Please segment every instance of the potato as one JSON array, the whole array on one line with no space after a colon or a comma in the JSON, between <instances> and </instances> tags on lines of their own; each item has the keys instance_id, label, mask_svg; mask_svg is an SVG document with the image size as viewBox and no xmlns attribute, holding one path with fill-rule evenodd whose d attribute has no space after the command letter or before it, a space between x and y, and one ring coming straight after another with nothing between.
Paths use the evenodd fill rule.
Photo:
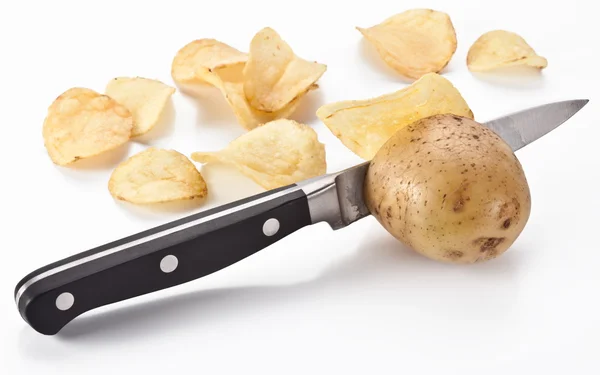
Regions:
<instances>
[{"instance_id":1,"label":"potato","mask_svg":"<svg viewBox=\"0 0 600 375\"><path fill-rule=\"evenodd\" d=\"M471 119L450 114L438 114L417 121L399 130L382 146L371 162L365 180L365 199L370 212L395 238L424 256L437 261L466 264L493 259L504 253L513 243L523 230L529 218L531 206L530 190L522 166L510 147L494 132Z\"/></svg>"}]
</instances>

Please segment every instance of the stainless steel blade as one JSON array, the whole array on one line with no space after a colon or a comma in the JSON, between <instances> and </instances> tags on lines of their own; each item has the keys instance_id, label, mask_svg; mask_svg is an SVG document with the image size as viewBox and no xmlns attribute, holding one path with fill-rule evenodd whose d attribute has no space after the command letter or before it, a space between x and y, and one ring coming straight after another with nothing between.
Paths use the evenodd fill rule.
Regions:
<instances>
[{"instance_id":1,"label":"stainless steel blade","mask_svg":"<svg viewBox=\"0 0 600 375\"><path fill-rule=\"evenodd\" d=\"M339 172L316 178L306 181L300 185L308 196L310 212L313 223L324 221L328 222L333 229L339 229L370 215L363 198L363 185L369 162L365 162L358 165ZM552 103L517 112L482 124L489 127L508 143L515 151L540 138L565 122L587 104L588 100L572 100Z\"/></svg>"},{"instance_id":2,"label":"stainless steel blade","mask_svg":"<svg viewBox=\"0 0 600 375\"><path fill-rule=\"evenodd\" d=\"M340 173L335 179L335 184L340 205L341 217L343 223L347 225L371 214L364 203L363 194L363 188L365 176L370 163L366 162Z\"/></svg>"},{"instance_id":3,"label":"stainless steel blade","mask_svg":"<svg viewBox=\"0 0 600 375\"><path fill-rule=\"evenodd\" d=\"M589 100L568 100L570 101L555 102L517 112L485 123L483 124L492 130L507 142L515 152L516 151L529 144L555 129L571 117L587 104Z\"/></svg>"}]
</instances>

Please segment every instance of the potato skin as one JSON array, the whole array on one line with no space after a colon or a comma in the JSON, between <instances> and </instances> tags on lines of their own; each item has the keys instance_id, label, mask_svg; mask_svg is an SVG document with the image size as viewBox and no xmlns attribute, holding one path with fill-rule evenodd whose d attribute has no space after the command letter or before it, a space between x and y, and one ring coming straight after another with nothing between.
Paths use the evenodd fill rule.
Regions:
<instances>
[{"instance_id":1,"label":"potato skin","mask_svg":"<svg viewBox=\"0 0 600 375\"><path fill-rule=\"evenodd\" d=\"M368 208L377 220L396 238L414 250L431 259L442 262L468 264L492 259L501 255L512 245L527 223L531 208L530 190L522 166L510 147L497 134L480 124L470 119L449 114L431 116L415 122L395 133L380 149L371 161L365 180L365 198Z\"/></svg>"}]
</instances>

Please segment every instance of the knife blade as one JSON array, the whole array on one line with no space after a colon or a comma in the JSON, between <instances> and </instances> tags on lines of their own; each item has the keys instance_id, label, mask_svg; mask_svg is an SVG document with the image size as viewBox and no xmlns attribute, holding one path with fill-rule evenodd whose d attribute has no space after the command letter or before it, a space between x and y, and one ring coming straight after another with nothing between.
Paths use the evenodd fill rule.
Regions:
<instances>
[{"instance_id":1,"label":"knife blade","mask_svg":"<svg viewBox=\"0 0 600 375\"><path fill-rule=\"evenodd\" d=\"M45 335L54 335L76 317L95 308L175 286L211 274L238 262L269 246L304 227L326 221L334 231L343 228L371 214L363 201L362 187L369 161L350 168L269 191L217 207L117 240L58 261L35 270L20 280L15 289L15 301L20 315L34 330ZM514 150L518 150L556 128L585 106L588 100L573 100L547 104L522 111L484 123L508 143Z\"/></svg>"},{"instance_id":2,"label":"knife blade","mask_svg":"<svg viewBox=\"0 0 600 375\"><path fill-rule=\"evenodd\" d=\"M512 150L516 151L538 139L556 128L565 122L587 104L590 100L569 100L567 101L555 102L524 110L484 123L484 125L496 133L511 146Z\"/></svg>"}]
</instances>

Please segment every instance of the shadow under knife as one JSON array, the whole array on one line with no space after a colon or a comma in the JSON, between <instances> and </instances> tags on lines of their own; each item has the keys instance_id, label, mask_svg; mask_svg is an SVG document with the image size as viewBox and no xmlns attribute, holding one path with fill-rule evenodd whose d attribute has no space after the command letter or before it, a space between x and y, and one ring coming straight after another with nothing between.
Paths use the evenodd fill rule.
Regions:
<instances>
[{"instance_id":1,"label":"shadow under knife","mask_svg":"<svg viewBox=\"0 0 600 375\"><path fill-rule=\"evenodd\" d=\"M413 294L415 280L428 279L428 287L420 291L430 296L420 301L435 300L441 294L447 294L448 280L464 277L467 272L469 278L481 283L477 288L466 292L465 298L476 300L486 299L491 294L492 299L481 305L484 312L488 312L490 303L500 314L507 301L512 296L500 291L495 296L484 285L497 283L498 279L511 283L515 281L515 259L508 254L495 260L471 266L442 264L428 259L407 248L387 234L376 235L371 238L367 234L356 250L323 271L314 279L290 285L241 287L204 290L168 297L157 300L120 308L89 316L81 316L70 323L57 335L60 340L68 341L87 340L130 340L167 331L189 328L197 328L227 319L233 315L244 314L247 309L264 308L282 301L300 301L324 288L363 285L391 285L390 296L401 298L410 287ZM408 304L422 302L403 301ZM460 305L448 308L460 309Z\"/></svg>"},{"instance_id":2,"label":"shadow under knife","mask_svg":"<svg viewBox=\"0 0 600 375\"><path fill-rule=\"evenodd\" d=\"M382 266L406 262L406 258L420 257L401 246L393 251L377 251L379 240L371 243L375 248L369 251L362 247L324 271L314 279L289 285L239 287L218 289L201 290L124 307L88 316L80 316L67 325L57 335L60 339L69 340L95 336L110 337L133 337L137 335L155 334L162 329L175 329L179 325L184 326L208 324L214 320L227 319L228 314L239 314L254 306L264 306L285 299L295 299L330 284L342 284L349 279L356 281L358 277L372 271L381 272ZM387 238L380 240L387 242L396 240Z\"/></svg>"}]
</instances>

